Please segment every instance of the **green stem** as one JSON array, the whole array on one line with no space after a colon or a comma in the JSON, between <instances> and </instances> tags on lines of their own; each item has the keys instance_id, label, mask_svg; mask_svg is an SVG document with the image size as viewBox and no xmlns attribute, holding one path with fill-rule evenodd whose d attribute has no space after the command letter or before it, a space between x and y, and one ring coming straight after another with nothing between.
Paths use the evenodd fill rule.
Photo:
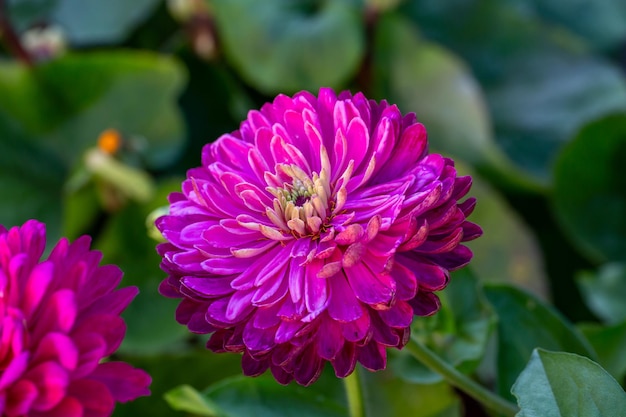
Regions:
<instances>
[{"instance_id":1,"label":"green stem","mask_svg":"<svg viewBox=\"0 0 626 417\"><path fill-rule=\"evenodd\" d=\"M357 368L355 368L354 372L343 379L348 402L349 416L352 417L365 417L361 386Z\"/></svg>"},{"instance_id":2,"label":"green stem","mask_svg":"<svg viewBox=\"0 0 626 417\"><path fill-rule=\"evenodd\" d=\"M507 417L514 417L519 410L517 406L492 392L488 390L457 370L427 348L413 336L406 346L406 348L416 359L432 370L439 374L451 385L461 390L491 410Z\"/></svg>"}]
</instances>

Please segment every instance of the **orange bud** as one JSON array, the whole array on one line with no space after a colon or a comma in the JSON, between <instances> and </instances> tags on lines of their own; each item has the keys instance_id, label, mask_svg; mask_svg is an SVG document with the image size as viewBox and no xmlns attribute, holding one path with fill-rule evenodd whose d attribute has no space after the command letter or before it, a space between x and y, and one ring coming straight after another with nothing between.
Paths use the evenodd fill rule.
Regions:
<instances>
[{"instance_id":1,"label":"orange bud","mask_svg":"<svg viewBox=\"0 0 626 417\"><path fill-rule=\"evenodd\" d=\"M120 134L117 130L113 129L108 129L103 131L98 138L98 148L103 152L112 155L118 151L122 144L122 138Z\"/></svg>"}]
</instances>

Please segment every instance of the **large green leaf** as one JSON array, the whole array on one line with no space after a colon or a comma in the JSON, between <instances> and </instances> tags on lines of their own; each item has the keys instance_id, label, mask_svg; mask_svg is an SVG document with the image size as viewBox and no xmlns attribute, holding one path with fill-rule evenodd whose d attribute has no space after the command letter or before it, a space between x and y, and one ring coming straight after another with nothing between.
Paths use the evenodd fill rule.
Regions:
<instances>
[{"instance_id":1,"label":"large green leaf","mask_svg":"<svg viewBox=\"0 0 626 417\"><path fill-rule=\"evenodd\" d=\"M415 417L462 417L462 407L460 399L449 385L444 382L432 384L418 384L396 376L394 372L387 371L373 372L362 371L360 374L362 382L364 403L367 416L404 417L408 416Z\"/></svg>"},{"instance_id":2,"label":"large green leaf","mask_svg":"<svg viewBox=\"0 0 626 417\"><path fill-rule=\"evenodd\" d=\"M515 2L504 2L497 0L480 0L469 2L451 0L423 1L406 2L406 11L412 15L426 36L443 43L468 61L484 88L495 126L496 140L510 158L539 184L549 185L551 181L551 167L558 151L582 125L594 119L613 111L626 109L626 83L619 69L589 52L580 39L565 30L548 25Z\"/></svg>"},{"instance_id":3,"label":"large green leaf","mask_svg":"<svg viewBox=\"0 0 626 417\"><path fill-rule=\"evenodd\" d=\"M10 121L32 141L54 151L71 167L87 148L95 145L98 135L107 128L116 128L124 135L134 140L134 145L145 147L145 160L150 166L157 167L169 163L174 159L183 139L183 126L176 100L185 80L183 69L175 59L146 52L109 51L84 54L71 54L32 69L16 63L6 63L0 66L0 124L5 118Z\"/></svg>"},{"instance_id":4,"label":"large green leaf","mask_svg":"<svg viewBox=\"0 0 626 417\"><path fill-rule=\"evenodd\" d=\"M517 397L521 410L517 417L557 417L561 416L576 417L614 417L626 415L626 394L613 378L597 364L589 359L575 354L562 352L553 352L537 349L533 353L528 365L521 374L512 389L513 394Z\"/></svg>"},{"instance_id":5,"label":"large green leaf","mask_svg":"<svg viewBox=\"0 0 626 417\"><path fill-rule=\"evenodd\" d=\"M471 268L479 279L490 282L507 282L523 287L544 298L548 297L547 279L544 269L544 261L541 249L533 232L518 214L515 206L511 206L503 196L480 176L476 176L474 171L463 164L457 162L456 167L459 175L473 175L473 184L469 194L477 199L476 207L469 220L479 225L483 230L483 236L466 244L474 253L471 264Z\"/></svg>"},{"instance_id":6,"label":"large green leaf","mask_svg":"<svg viewBox=\"0 0 626 417\"><path fill-rule=\"evenodd\" d=\"M7 227L21 224L31 218L35 218L47 224L47 235L50 243L56 242L61 234L61 190L66 170L62 163L55 155L24 140L20 133L11 126L10 120L3 121L0 113L0 194L4 196L3 202L0 206L0 223Z\"/></svg>"},{"instance_id":7,"label":"large green leaf","mask_svg":"<svg viewBox=\"0 0 626 417\"><path fill-rule=\"evenodd\" d=\"M608 323L617 323L626 320L626 265L622 264L608 264L604 266L595 274L588 272L584 272L579 275L577 282L583 296L591 310L599 317Z\"/></svg>"},{"instance_id":8,"label":"large green leaf","mask_svg":"<svg viewBox=\"0 0 626 417\"><path fill-rule=\"evenodd\" d=\"M316 90L322 86L339 87L355 73L364 53L364 32L359 16L360 11L350 0L293 2L289 0L210 0L214 12L219 36L228 57L244 79L264 93L293 92L303 89Z\"/></svg>"},{"instance_id":9,"label":"large green leaf","mask_svg":"<svg viewBox=\"0 0 626 417\"><path fill-rule=\"evenodd\" d=\"M61 230L62 208L61 202L66 191L63 185L71 171L81 163L87 149L95 146L99 133L108 128L115 127L126 137L127 145L149 168L159 168L174 161L183 142L184 128L175 100L186 77L176 60L144 52L101 52L67 56L36 68L28 68L17 63L4 62L0 65L0 186L6 198L0 210L0 223L18 224L29 218L37 218L48 223L51 238L58 238Z\"/></svg>"},{"instance_id":10,"label":"large green leaf","mask_svg":"<svg viewBox=\"0 0 626 417\"><path fill-rule=\"evenodd\" d=\"M104 2L97 0L8 0L8 16L19 30L23 30L35 24L46 23L60 25L71 43L77 45L114 43L123 41L134 28L150 14L158 4L160 0L109 0Z\"/></svg>"},{"instance_id":11,"label":"large green leaf","mask_svg":"<svg viewBox=\"0 0 626 417\"><path fill-rule=\"evenodd\" d=\"M481 89L464 63L447 50L420 37L410 21L396 15L388 14L376 26L374 57L374 83L376 95L398 105L405 112L415 112L419 120L427 127L432 146L438 150L461 157L466 161L474 164L496 159L500 156L493 142L491 124Z\"/></svg>"},{"instance_id":12,"label":"large green leaf","mask_svg":"<svg viewBox=\"0 0 626 417\"><path fill-rule=\"evenodd\" d=\"M598 362L615 378L621 382L626 374L626 349L623 348L626 346L626 321L609 326L604 326L593 323L582 324L578 326L583 333L593 346L598 356Z\"/></svg>"},{"instance_id":13,"label":"large green leaf","mask_svg":"<svg viewBox=\"0 0 626 417\"><path fill-rule=\"evenodd\" d=\"M626 177L624 173L624 160L626 160L626 114L616 114L591 123L583 128L571 144L562 150L555 168L555 187L553 195L555 212L559 220L578 246L596 259L620 261L626 260L626 186Z\"/></svg>"},{"instance_id":14,"label":"large green leaf","mask_svg":"<svg viewBox=\"0 0 626 417\"><path fill-rule=\"evenodd\" d=\"M498 379L497 384L498 392L504 396L510 396L509 390L513 383L528 361L533 350L538 347L552 350L565 351L581 354L596 359L593 349L580 332L555 310L530 294L509 286L497 284L490 284L485 287L485 294L498 315L497 369Z\"/></svg>"},{"instance_id":15,"label":"large green leaf","mask_svg":"<svg viewBox=\"0 0 626 417\"><path fill-rule=\"evenodd\" d=\"M165 197L169 192L181 188L178 180L161 185L153 201L145 205L130 204L119 213L111 217L95 245L104 255L103 262L117 264L125 273L123 285L136 285L140 290L139 294L126 310L123 315L129 330L119 351L126 353L150 355L180 349L190 334L185 327L175 321L175 310L180 300L165 298L158 293L158 285L167 275L159 269L160 258L156 252L154 242L147 234L145 219L152 210L165 203Z\"/></svg>"},{"instance_id":16,"label":"large green leaf","mask_svg":"<svg viewBox=\"0 0 626 417\"><path fill-rule=\"evenodd\" d=\"M241 376L230 378L209 387L204 393L207 399L205 405L210 404L217 417L247 417L252 416L267 417L347 417L347 409L341 397L342 388L339 380L333 378L307 388L294 384L283 386L277 383L271 375L264 375L257 378ZM196 408L198 399L191 396L173 395L181 392L179 387L176 391L168 393L166 398L172 407L179 409L191 408L190 400L194 400Z\"/></svg>"},{"instance_id":17,"label":"large green leaf","mask_svg":"<svg viewBox=\"0 0 626 417\"><path fill-rule=\"evenodd\" d=\"M152 393L151 397L143 397L131 402L118 405L114 414L115 417L137 417L141 416L160 417L169 417L182 414L174 413L163 396L183 384L193 386L203 386L216 383L226 378L241 374L240 355L234 354L216 354L205 350L198 339L198 346L193 349L182 349L178 352L151 356L123 356L119 358L127 361L149 373L153 380L150 388Z\"/></svg>"},{"instance_id":18,"label":"large green leaf","mask_svg":"<svg viewBox=\"0 0 626 417\"><path fill-rule=\"evenodd\" d=\"M442 302L442 308L438 313L430 317L417 318L414 322L412 327L413 333L426 345L446 361L466 373L474 371L484 354L487 342L495 323L495 315L484 298L477 281L467 268L454 273L447 288L439 294ZM391 369L405 380L418 383L430 383L441 381L441 376L431 371L415 359L406 351L393 353L393 359L390 365Z\"/></svg>"},{"instance_id":19,"label":"large green leaf","mask_svg":"<svg viewBox=\"0 0 626 417\"><path fill-rule=\"evenodd\" d=\"M591 0L527 0L522 2L534 10L540 17L564 26L582 36L596 47L603 48L613 47L626 39L626 3L621 0L605 0L601 1Z\"/></svg>"}]
</instances>

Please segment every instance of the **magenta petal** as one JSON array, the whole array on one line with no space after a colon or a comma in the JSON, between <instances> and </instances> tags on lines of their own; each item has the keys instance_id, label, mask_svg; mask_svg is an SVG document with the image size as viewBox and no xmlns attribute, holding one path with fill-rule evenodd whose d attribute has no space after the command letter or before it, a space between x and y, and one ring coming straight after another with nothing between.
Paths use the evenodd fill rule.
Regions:
<instances>
[{"instance_id":1,"label":"magenta petal","mask_svg":"<svg viewBox=\"0 0 626 417\"><path fill-rule=\"evenodd\" d=\"M86 416L95 417L107 417L111 414L94 414L96 413L87 414L84 406L76 399L72 397L66 397L52 409L41 413L32 413L32 417L82 417Z\"/></svg>"},{"instance_id":2,"label":"magenta petal","mask_svg":"<svg viewBox=\"0 0 626 417\"><path fill-rule=\"evenodd\" d=\"M366 340L371 336L370 323L371 325L370 315L368 312L364 312L360 318L350 322L343 324L343 335L348 341L361 343Z\"/></svg>"},{"instance_id":3,"label":"magenta petal","mask_svg":"<svg viewBox=\"0 0 626 417\"><path fill-rule=\"evenodd\" d=\"M379 316L387 326L394 328L405 328L410 326L413 318L413 309L407 302L398 300L393 306L387 310L378 311Z\"/></svg>"},{"instance_id":4,"label":"magenta petal","mask_svg":"<svg viewBox=\"0 0 626 417\"><path fill-rule=\"evenodd\" d=\"M318 330L317 343L317 349L321 357L329 361L333 360L342 348L344 344L344 339L341 326L335 321L327 319L323 321Z\"/></svg>"},{"instance_id":5,"label":"magenta petal","mask_svg":"<svg viewBox=\"0 0 626 417\"><path fill-rule=\"evenodd\" d=\"M294 376L297 382L302 385L307 386L320 377L323 367L323 363L315 348L311 347L305 350L298 360L298 366L294 371Z\"/></svg>"},{"instance_id":6,"label":"magenta petal","mask_svg":"<svg viewBox=\"0 0 626 417\"><path fill-rule=\"evenodd\" d=\"M332 362L335 371L336 377L343 378L349 375L354 371L356 364L356 349L353 343L346 343L340 351L338 355L336 355Z\"/></svg>"},{"instance_id":7,"label":"magenta petal","mask_svg":"<svg viewBox=\"0 0 626 417\"><path fill-rule=\"evenodd\" d=\"M76 318L77 312L75 294L70 290L58 290L50 296L45 305L41 306L41 319L35 327L34 332L37 338L43 337L43 332L54 331L68 332L72 327Z\"/></svg>"},{"instance_id":8,"label":"magenta petal","mask_svg":"<svg viewBox=\"0 0 626 417\"><path fill-rule=\"evenodd\" d=\"M182 278L180 283L192 291L202 296L214 297L219 296L227 295L233 292L235 290L230 286L233 280L233 276L225 276L197 277L187 276Z\"/></svg>"},{"instance_id":9,"label":"magenta petal","mask_svg":"<svg viewBox=\"0 0 626 417\"><path fill-rule=\"evenodd\" d=\"M248 352L245 352L242 357L242 365L243 373L247 376L255 377L260 375L264 373L269 367L270 361L266 359L262 360L257 360L252 357Z\"/></svg>"},{"instance_id":10,"label":"magenta petal","mask_svg":"<svg viewBox=\"0 0 626 417\"><path fill-rule=\"evenodd\" d=\"M81 321L80 325L75 328L72 333L73 337L78 338L78 334L82 338L84 334L95 333L102 336L106 343L106 348L105 355L108 355L117 350L123 339L126 329L126 325L121 317L103 314L102 314L89 317Z\"/></svg>"},{"instance_id":11,"label":"magenta petal","mask_svg":"<svg viewBox=\"0 0 626 417\"><path fill-rule=\"evenodd\" d=\"M270 329L259 329L253 326L253 321L249 321L246 325L243 331L243 341L249 350L255 353L269 351L275 344L275 333Z\"/></svg>"},{"instance_id":12,"label":"magenta petal","mask_svg":"<svg viewBox=\"0 0 626 417\"><path fill-rule=\"evenodd\" d=\"M272 374L278 383L285 385L289 384L294 379L293 374L284 371L281 367L273 365L272 364L271 369Z\"/></svg>"},{"instance_id":13,"label":"magenta petal","mask_svg":"<svg viewBox=\"0 0 626 417\"><path fill-rule=\"evenodd\" d=\"M366 368L372 371L383 370L386 366L386 351L385 347L373 341L372 341L364 346L357 347L357 360Z\"/></svg>"},{"instance_id":14,"label":"magenta petal","mask_svg":"<svg viewBox=\"0 0 626 417\"><path fill-rule=\"evenodd\" d=\"M69 393L73 398L78 399L84 408L84 416L102 417L109 416L113 411L115 401L108 387L103 382L87 379L75 381L69 388Z\"/></svg>"},{"instance_id":15,"label":"magenta petal","mask_svg":"<svg viewBox=\"0 0 626 417\"><path fill-rule=\"evenodd\" d=\"M363 309L360 303L355 296L346 279L344 274L338 274L330 280L330 293L328 307L328 313L332 319L342 322L350 322L360 318L363 314Z\"/></svg>"},{"instance_id":16,"label":"magenta petal","mask_svg":"<svg viewBox=\"0 0 626 417\"><path fill-rule=\"evenodd\" d=\"M107 362L99 365L89 377L106 385L115 400L121 402L126 402L141 396L146 396L150 395L149 385L151 384L151 378L147 373L128 364L123 362Z\"/></svg>"},{"instance_id":17,"label":"magenta petal","mask_svg":"<svg viewBox=\"0 0 626 417\"><path fill-rule=\"evenodd\" d=\"M345 273L348 279L350 285L356 297L361 301L368 304L384 304L389 303L395 294L395 282L389 276L373 273L362 264L358 264L350 268L345 269Z\"/></svg>"},{"instance_id":18,"label":"magenta petal","mask_svg":"<svg viewBox=\"0 0 626 417\"><path fill-rule=\"evenodd\" d=\"M418 291L416 297L409 301L409 303L413 309L414 314L420 316L427 316L431 315L435 313L439 310L441 304L439 298L434 294L430 292Z\"/></svg>"},{"instance_id":19,"label":"magenta petal","mask_svg":"<svg viewBox=\"0 0 626 417\"><path fill-rule=\"evenodd\" d=\"M57 362L66 369L70 371L74 370L78 363L78 351L71 338L70 338L64 334L52 332L45 335L38 345L33 359L40 362L49 361Z\"/></svg>"},{"instance_id":20,"label":"magenta petal","mask_svg":"<svg viewBox=\"0 0 626 417\"><path fill-rule=\"evenodd\" d=\"M33 269L26 284L23 300L23 312L26 317L30 317L38 306L46 293L49 285L53 278L53 263L49 261L36 265Z\"/></svg>"},{"instance_id":21,"label":"magenta petal","mask_svg":"<svg viewBox=\"0 0 626 417\"><path fill-rule=\"evenodd\" d=\"M67 371L54 362L44 362L25 373L24 378L30 380L37 387L38 395L36 399L33 403L33 409L40 411L44 411L49 410L56 406L65 396L69 380L69 376Z\"/></svg>"},{"instance_id":22,"label":"magenta petal","mask_svg":"<svg viewBox=\"0 0 626 417\"><path fill-rule=\"evenodd\" d=\"M18 381L7 390L8 391L5 395L8 397L6 407L2 415L11 416L18 416L27 415L38 395L38 390L34 383L23 379Z\"/></svg>"}]
</instances>

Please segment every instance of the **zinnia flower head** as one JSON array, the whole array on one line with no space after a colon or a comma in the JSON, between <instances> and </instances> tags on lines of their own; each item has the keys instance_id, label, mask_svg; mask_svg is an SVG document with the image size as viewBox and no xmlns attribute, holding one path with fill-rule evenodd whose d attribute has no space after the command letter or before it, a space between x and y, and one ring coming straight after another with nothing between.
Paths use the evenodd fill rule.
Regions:
<instances>
[{"instance_id":1,"label":"zinnia flower head","mask_svg":"<svg viewBox=\"0 0 626 417\"><path fill-rule=\"evenodd\" d=\"M181 192L170 194L170 214L157 219L157 226L168 242L159 245L163 269L170 276L160 285L163 295L183 298L177 310L177 320L196 333L212 333L206 347L216 352L243 352L242 365L245 375L256 376L270 369L275 378L284 385L294 379L305 386L318 379L326 361L331 363L338 377L350 375L357 361L372 371L386 367L386 346L401 348L407 343L413 317L434 314L441 305L434 292L445 288L450 272L468 263L473 253L460 243L479 237L482 229L466 220L476 201L471 198L459 203L471 187L471 177L457 177L452 160L428 152L426 131L413 114L403 116L395 105L366 99L363 94L336 93L323 87L317 97L305 91L290 97L281 95L257 111L251 111L238 130L204 147L201 167L189 170Z\"/></svg>"},{"instance_id":2,"label":"zinnia flower head","mask_svg":"<svg viewBox=\"0 0 626 417\"><path fill-rule=\"evenodd\" d=\"M30 219L24 225L8 230L0 225L0 366L0 415L8 417L103 417L111 415L116 401L124 402L149 393L150 378L144 371L138 370L123 362L100 362L118 348L125 334L125 324L119 315L137 293L137 289L132 287L115 290L123 274L115 265L99 266L102 254L90 250L90 239L85 235L71 244L65 239L58 242L47 259L41 260L46 244L45 224Z\"/></svg>"}]
</instances>

